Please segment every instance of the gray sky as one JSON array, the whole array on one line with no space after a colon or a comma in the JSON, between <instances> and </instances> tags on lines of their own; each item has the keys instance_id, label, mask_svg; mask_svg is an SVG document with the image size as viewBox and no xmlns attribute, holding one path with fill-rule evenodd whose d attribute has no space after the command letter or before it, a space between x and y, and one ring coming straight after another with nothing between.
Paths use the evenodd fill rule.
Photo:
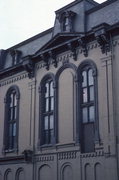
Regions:
<instances>
[{"instance_id":1,"label":"gray sky","mask_svg":"<svg viewBox=\"0 0 119 180\"><path fill-rule=\"evenodd\" d=\"M73 1L74 0L0 0L0 21L1 25L0 30L0 49L6 49L23 41L47 29L53 26L54 24L55 15L54 11L64 6ZM95 0L100 3L104 1L105 0Z\"/></svg>"}]
</instances>

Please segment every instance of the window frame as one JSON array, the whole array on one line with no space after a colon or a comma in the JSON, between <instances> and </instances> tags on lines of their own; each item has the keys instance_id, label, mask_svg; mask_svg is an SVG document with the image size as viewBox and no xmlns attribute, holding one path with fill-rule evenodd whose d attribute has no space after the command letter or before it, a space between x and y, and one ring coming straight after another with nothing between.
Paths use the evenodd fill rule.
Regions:
<instances>
[{"instance_id":1,"label":"window frame","mask_svg":"<svg viewBox=\"0 0 119 180\"><path fill-rule=\"evenodd\" d=\"M19 106L20 94L19 89L15 84L14 86L10 87L7 92L4 100L5 105L5 109L4 113L5 111L4 120L4 131L3 148L3 152L11 152L16 151L17 153L18 149L18 134L19 118ZM13 112L12 116L16 116L16 117L14 120L14 117L11 120L10 103L10 98L11 94L12 94L15 93L16 99L13 100L16 101L16 106L15 106L14 106L14 102L13 105L14 107L13 107L12 107L14 112ZM14 137L13 126L14 123L16 124L15 136ZM9 134L10 125L12 125L12 130L11 134ZM10 144L10 140L11 142L13 144ZM13 109L16 107L16 109L17 110ZM14 114L16 113L16 115ZM13 136L10 136L11 135Z\"/></svg>"},{"instance_id":2,"label":"window frame","mask_svg":"<svg viewBox=\"0 0 119 180\"><path fill-rule=\"evenodd\" d=\"M42 78L39 88L39 114L40 112L39 117L39 132L38 143L38 147L41 146L39 147L44 147L51 146L55 144L56 144L57 140L57 131L56 114L56 104L57 106L56 97L56 91L55 80L55 76L51 73L48 74ZM45 106L45 85L47 82L51 82L51 80L53 84L54 96L54 109L50 111L46 112L44 112ZM51 141L48 142L50 143L45 143L44 138L44 119L45 115L48 115L48 119L52 114L53 116L53 136ZM50 119L49 119L48 120L48 127L49 125L48 129L50 126ZM51 98L50 96L49 98ZM49 108L51 108L50 106Z\"/></svg>"},{"instance_id":3,"label":"window frame","mask_svg":"<svg viewBox=\"0 0 119 180\"><path fill-rule=\"evenodd\" d=\"M85 60L79 65L78 70L78 79L77 94L77 98L78 96L77 101L77 126L80 128L77 128L78 139L77 143L78 141L81 145L82 137L82 132L83 134L82 129L82 94L83 96L82 91L82 73L84 69L92 69L93 76L94 80L94 101L89 103L89 105L87 102L87 106L85 103L85 107L90 107L88 106L94 105L94 114L95 118L94 122L86 122L91 124L94 123L94 144L99 143L99 125L98 108L98 85L97 72L97 68L94 62L93 61L88 59L89 60Z\"/></svg>"}]
</instances>

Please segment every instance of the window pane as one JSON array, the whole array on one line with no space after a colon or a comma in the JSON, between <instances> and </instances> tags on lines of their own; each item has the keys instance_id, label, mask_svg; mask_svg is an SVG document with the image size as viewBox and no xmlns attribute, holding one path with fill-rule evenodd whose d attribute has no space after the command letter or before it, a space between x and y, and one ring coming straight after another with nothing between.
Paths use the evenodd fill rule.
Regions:
<instances>
[{"instance_id":1,"label":"window pane","mask_svg":"<svg viewBox=\"0 0 119 180\"><path fill-rule=\"evenodd\" d=\"M49 97L49 83L46 83L45 86L45 97Z\"/></svg>"},{"instance_id":2,"label":"window pane","mask_svg":"<svg viewBox=\"0 0 119 180\"><path fill-rule=\"evenodd\" d=\"M17 112L17 107L14 107L14 120L16 120Z\"/></svg>"},{"instance_id":3,"label":"window pane","mask_svg":"<svg viewBox=\"0 0 119 180\"><path fill-rule=\"evenodd\" d=\"M89 109L89 120L90 122L94 122L94 106L90 106Z\"/></svg>"},{"instance_id":4,"label":"window pane","mask_svg":"<svg viewBox=\"0 0 119 180\"><path fill-rule=\"evenodd\" d=\"M51 100L51 110L54 110L54 97L52 97Z\"/></svg>"},{"instance_id":5,"label":"window pane","mask_svg":"<svg viewBox=\"0 0 119 180\"><path fill-rule=\"evenodd\" d=\"M9 120L13 120L13 108L10 108L10 116Z\"/></svg>"},{"instance_id":6,"label":"window pane","mask_svg":"<svg viewBox=\"0 0 119 180\"><path fill-rule=\"evenodd\" d=\"M89 90L90 92L90 101L93 101L94 99L94 86L91 86Z\"/></svg>"},{"instance_id":7,"label":"window pane","mask_svg":"<svg viewBox=\"0 0 119 180\"><path fill-rule=\"evenodd\" d=\"M16 123L14 123L13 126L13 136L16 136Z\"/></svg>"},{"instance_id":8,"label":"window pane","mask_svg":"<svg viewBox=\"0 0 119 180\"><path fill-rule=\"evenodd\" d=\"M88 112L87 108L83 108L82 110L83 116L83 123L87 123L88 121Z\"/></svg>"},{"instance_id":9,"label":"window pane","mask_svg":"<svg viewBox=\"0 0 119 180\"><path fill-rule=\"evenodd\" d=\"M89 85L93 85L94 84L93 73L91 68L88 72L88 77Z\"/></svg>"},{"instance_id":10,"label":"window pane","mask_svg":"<svg viewBox=\"0 0 119 180\"><path fill-rule=\"evenodd\" d=\"M9 127L9 135L11 138L12 134L12 124L10 122Z\"/></svg>"},{"instance_id":11,"label":"window pane","mask_svg":"<svg viewBox=\"0 0 119 180\"><path fill-rule=\"evenodd\" d=\"M50 117L50 129L53 129L54 125L54 118L52 114Z\"/></svg>"},{"instance_id":12,"label":"window pane","mask_svg":"<svg viewBox=\"0 0 119 180\"><path fill-rule=\"evenodd\" d=\"M47 130L48 128L48 116L45 116L44 119L45 123L44 121L44 129Z\"/></svg>"},{"instance_id":13,"label":"window pane","mask_svg":"<svg viewBox=\"0 0 119 180\"><path fill-rule=\"evenodd\" d=\"M17 104L16 94L14 94L14 106L18 105Z\"/></svg>"},{"instance_id":14,"label":"window pane","mask_svg":"<svg viewBox=\"0 0 119 180\"><path fill-rule=\"evenodd\" d=\"M82 79L83 77L82 82L82 87L86 87L87 85L87 80L86 73L87 75L86 71L83 71L82 74Z\"/></svg>"},{"instance_id":15,"label":"window pane","mask_svg":"<svg viewBox=\"0 0 119 180\"><path fill-rule=\"evenodd\" d=\"M87 88L83 88L83 103L87 102Z\"/></svg>"},{"instance_id":16,"label":"window pane","mask_svg":"<svg viewBox=\"0 0 119 180\"><path fill-rule=\"evenodd\" d=\"M10 97L10 107L13 107L13 94L11 94Z\"/></svg>"},{"instance_id":17,"label":"window pane","mask_svg":"<svg viewBox=\"0 0 119 180\"><path fill-rule=\"evenodd\" d=\"M49 98L46 98L45 107L45 111L46 113L49 109Z\"/></svg>"},{"instance_id":18,"label":"window pane","mask_svg":"<svg viewBox=\"0 0 119 180\"><path fill-rule=\"evenodd\" d=\"M53 85L53 81L51 81L50 84L50 96L54 96L54 90Z\"/></svg>"}]
</instances>

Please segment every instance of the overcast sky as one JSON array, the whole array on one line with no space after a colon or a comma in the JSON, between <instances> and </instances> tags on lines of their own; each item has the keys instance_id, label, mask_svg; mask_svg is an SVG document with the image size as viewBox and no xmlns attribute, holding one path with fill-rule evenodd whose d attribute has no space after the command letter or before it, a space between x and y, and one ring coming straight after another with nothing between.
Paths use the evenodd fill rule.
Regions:
<instances>
[{"instance_id":1,"label":"overcast sky","mask_svg":"<svg viewBox=\"0 0 119 180\"><path fill-rule=\"evenodd\" d=\"M1 23L0 30L0 49L6 49L23 41L47 29L53 26L54 24L55 15L55 11L73 1L74 0L0 0L0 25ZM104 1L105 0L95 0L100 3Z\"/></svg>"}]
</instances>

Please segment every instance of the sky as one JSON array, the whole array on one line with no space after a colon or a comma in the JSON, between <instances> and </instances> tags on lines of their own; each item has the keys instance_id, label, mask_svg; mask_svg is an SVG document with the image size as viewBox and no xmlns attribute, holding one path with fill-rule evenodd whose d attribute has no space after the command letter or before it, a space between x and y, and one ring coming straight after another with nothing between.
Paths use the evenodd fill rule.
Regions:
<instances>
[{"instance_id":1,"label":"sky","mask_svg":"<svg viewBox=\"0 0 119 180\"><path fill-rule=\"evenodd\" d=\"M73 1L74 0L0 0L0 25L1 23L0 32L0 49L6 49L15 45L31 37L40 33L41 32L53 27L55 18L55 11ZM100 3L104 1L105 0L95 0Z\"/></svg>"}]
</instances>

